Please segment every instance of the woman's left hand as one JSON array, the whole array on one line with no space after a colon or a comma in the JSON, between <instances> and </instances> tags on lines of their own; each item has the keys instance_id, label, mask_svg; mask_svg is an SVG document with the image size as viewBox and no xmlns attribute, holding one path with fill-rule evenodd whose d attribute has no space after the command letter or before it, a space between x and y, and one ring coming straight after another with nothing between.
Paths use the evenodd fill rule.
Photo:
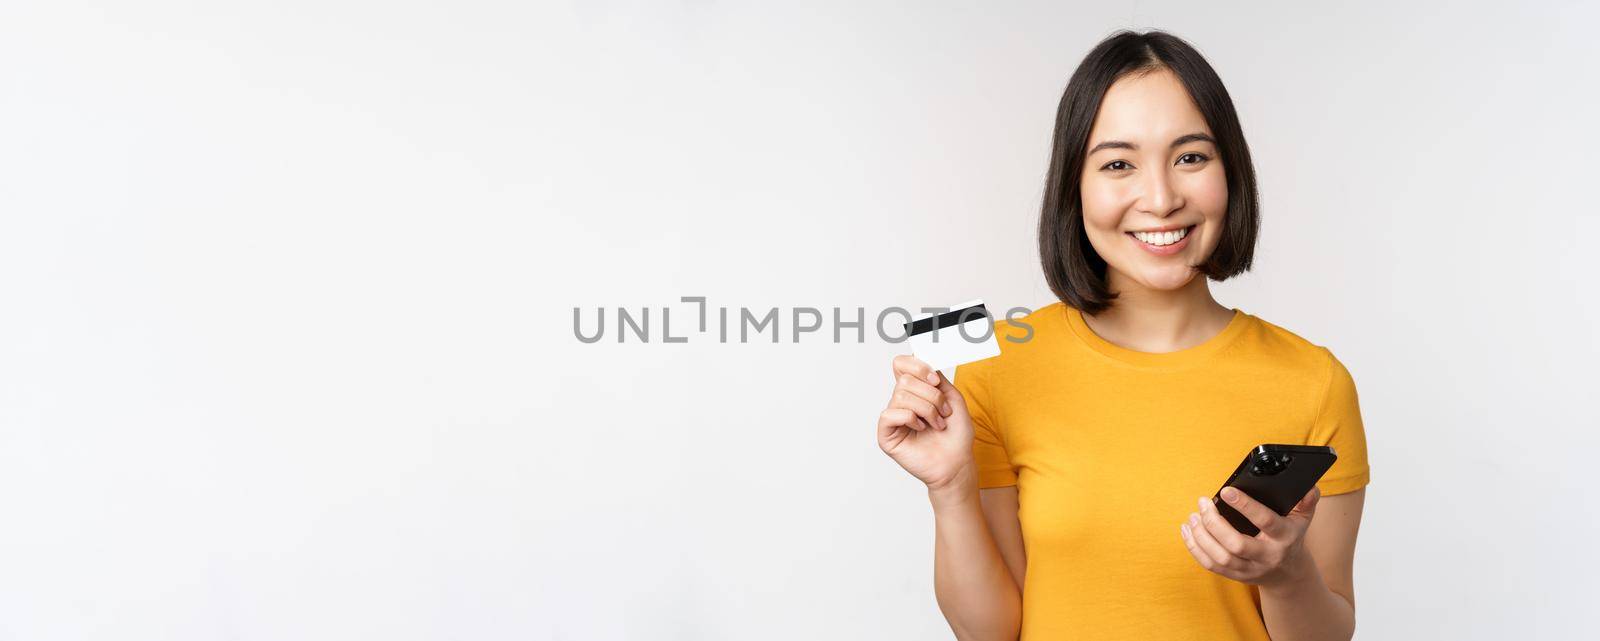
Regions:
<instances>
[{"instance_id":1,"label":"woman's left hand","mask_svg":"<svg viewBox=\"0 0 1600 641\"><path fill-rule=\"evenodd\" d=\"M1180 532L1190 554L1207 570L1238 581L1263 586L1293 582L1316 570L1303 545L1303 539L1312 519L1321 492L1314 486L1286 517L1280 515L1231 486L1222 490L1222 498L1259 528L1260 532L1253 537L1242 534L1226 521L1208 496L1199 499L1199 513L1190 513L1188 522L1180 526Z\"/></svg>"}]
</instances>

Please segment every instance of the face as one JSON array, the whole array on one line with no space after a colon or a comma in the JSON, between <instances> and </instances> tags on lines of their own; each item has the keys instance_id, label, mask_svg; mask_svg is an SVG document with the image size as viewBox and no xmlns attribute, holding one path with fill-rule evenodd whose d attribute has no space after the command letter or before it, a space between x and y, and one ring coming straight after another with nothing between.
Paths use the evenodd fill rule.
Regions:
<instances>
[{"instance_id":1,"label":"face","mask_svg":"<svg viewBox=\"0 0 1600 641\"><path fill-rule=\"evenodd\" d=\"M1090 135L1080 184L1084 223L1089 242L1108 265L1108 283L1114 292L1132 289L1175 290L1186 286L1197 274L1193 267L1204 262L1217 245L1225 218L1228 197L1225 173L1212 132L1179 79L1166 69L1143 75L1131 74L1116 81L1105 94Z\"/></svg>"}]
</instances>

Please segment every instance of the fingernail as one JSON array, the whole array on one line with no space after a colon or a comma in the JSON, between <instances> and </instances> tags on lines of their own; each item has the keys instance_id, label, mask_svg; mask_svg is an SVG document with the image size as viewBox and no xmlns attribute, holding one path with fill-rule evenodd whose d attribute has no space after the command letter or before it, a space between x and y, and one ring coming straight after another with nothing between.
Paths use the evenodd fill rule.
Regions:
<instances>
[{"instance_id":1,"label":"fingernail","mask_svg":"<svg viewBox=\"0 0 1600 641\"><path fill-rule=\"evenodd\" d=\"M1230 502L1230 503L1235 502L1238 498L1238 490L1230 486L1223 488L1221 492L1222 498Z\"/></svg>"},{"instance_id":2,"label":"fingernail","mask_svg":"<svg viewBox=\"0 0 1600 641\"><path fill-rule=\"evenodd\" d=\"M1190 534L1187 522L1186 524L1180 524L1180 532L1183 538L1186 540L1190 538Z\"/></svg>"},{"instance_id":3,"label":"fingernail","mask_svg":"<svg viewBox=\"0 0 1600 641\"><path fill-rule=\"evenodd\" d=\"M943 403L943 410L947 415L953 413L953 409L951 405L947 402Z\"/></svg>"},{"instance_id":4,"label":"fingernail","mask_svg":"<svg viewBox=\"0 0 1600 641\"><path fill-rule=\"evenodd\" d=\"M1200 521L1200 517L1196 514L1191 513L1189 516L1189 524L1192 526L1198 526Z\"/></svg>"},{"instance_id":5,"label":"fingernail","mask_svg":"<svg viewBox=\"0 0 1600 641\"><path fill-rule=\"evenodd\" d=\"M938 372L935 370L926 377L930 384L937 386L939 383Z\"/></svg>"},{"instance_id":6,"label":"fingernail","mask_svg":"<svg viewBox=\"0 0 1600 641\"><path fill-rule=\"evenodd\" d=\"M1198 504L1202 512L1204 511L1209 503L1208 499L1205 497L1200 497L1198 500Z\"/></svg>"}]
</instances>

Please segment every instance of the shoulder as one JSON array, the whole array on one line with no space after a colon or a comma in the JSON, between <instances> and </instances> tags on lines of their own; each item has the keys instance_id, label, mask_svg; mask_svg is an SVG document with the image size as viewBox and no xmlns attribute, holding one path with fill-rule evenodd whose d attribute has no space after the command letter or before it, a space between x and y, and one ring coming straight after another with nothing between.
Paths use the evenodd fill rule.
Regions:
<instances>
[{"instance_id":1,"label":"shoulder","mask_svg":"<svg viewBox=\"0 0 1600 641\"><path fill-rule=\"evenodd\" d=\"M1246 334L1246 341L1250 349L1267 357L1269 361L1279 367L1285 368L1320 381L1326 382L1338 376L1349 376L1343 365L1328 347L1313 342L1286 328L1253 315L1246 314L1249 325Z\"/></svg>"},{"instance_id":2,"label":"shoulder","mask_svg":"<svg viewBox=\"0 0 1600 641\"><path fill-rule=\"evenodd\" d=\"M1062 332L1070 331L1066 324L1065 307L1061 302L1057 301L1031 311L1022 307L1016 307L1006 311L993 321L993 334L1001 355L959 366L957 372L957 378L965 374L985 378L994 372L1026 367L1028 362L1044 357L1050 344L1060 340Z\"/></svg>"},{"instance_id":3,"label":"shoulder","mask_svg":"<svg viewBox=\"0 0 1600 641\"><path fill-rule=\"evenodd\" d=\"M1005 317L994 321L996 335L1000 340L1003 354L1008 348L1019 352L1025 350L1034 343L1034 339L1042 337L1051 338L1068 329L1066 325L1066 306L1058 301L1029 312L1024 308L1014 308L1007 313Z\"/></svg>"},{"instance_id":4,"label":"shoulder","mask_svg":"<svg viewBox=\"0 0 1600 641\"><path fill-rule=\"evenodd\" d=\"M1030 312L1023 308L1012 308L1005 317L994 321L995 330L1001 352L1001 358L1014 361L1050 350L1050 346L1060 341L1064 334L1071 331L1067 321L1068 308L1062 302L1056 301Z\"/></svg>"}]
</instances>

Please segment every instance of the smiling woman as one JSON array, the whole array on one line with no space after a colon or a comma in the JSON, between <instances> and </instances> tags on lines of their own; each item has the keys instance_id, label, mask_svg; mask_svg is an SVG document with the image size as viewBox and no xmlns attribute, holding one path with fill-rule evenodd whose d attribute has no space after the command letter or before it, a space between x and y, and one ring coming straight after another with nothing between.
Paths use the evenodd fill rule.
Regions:
<instances>
[{"instance_id":1,"label":"smiling woman","mask_svg":"<svg viewBox=\"0 0 1600 641\"><path fill-rule=\"evenodd\" d=\"M944 615L960 639L1350 639L1354 629L1353 554L1369 474L1364 430L1354 380L1330 350L1213 298L1208 285L1250 269L1259 222L1254 170L1232 102L1216 73L1192 47L1167 33L1123 33L1105 40L1087 56L1069 82L1059 106L1039 231L1041 265L1058 301L1021 319L1035 334L1027 344L1002 344L1000 356L959 366L953 382L910 355L894 359L895 390L877 425L882 450L927 486L936 521L935 591ZM1209 499L1243 452L1266 443L1333 446L1339 459L1290 513L1282 516L1235 491L1221 496L1260 530L1251 537L1234 530Z\"/></svg>"},{"instance_id":2,"label":"smiling woman","mask_svg":"<svg viewBox=\"0 0 1600 641\"><path fill-rule=\"evenodd\" d=\"M1040 257L1050 288L1066 303L1091 314L1106 310L1120 288L1108 281L1107 261L1119 257L1133 258L1143 251L1175 259L1150 262L1145 269L1122 275L1148 278L1147 286L1169 287L1174 280L1188 281L1196 271L1220 281L1250 269L1259 221L1254 166L1229 94L1212 67L1187 44L1168 34L1153 32L1133 41L1130 34L1112 37L1089 54L1069 82L1056 120L1053 148L1039 230ZM1162 238L1136 238L1139 233L1162 234ZM1141 210L1125 217L1136 200ZM1183 231L1176 240L1165 235L1170 231Z\"/></svg>"}]
</instances>

